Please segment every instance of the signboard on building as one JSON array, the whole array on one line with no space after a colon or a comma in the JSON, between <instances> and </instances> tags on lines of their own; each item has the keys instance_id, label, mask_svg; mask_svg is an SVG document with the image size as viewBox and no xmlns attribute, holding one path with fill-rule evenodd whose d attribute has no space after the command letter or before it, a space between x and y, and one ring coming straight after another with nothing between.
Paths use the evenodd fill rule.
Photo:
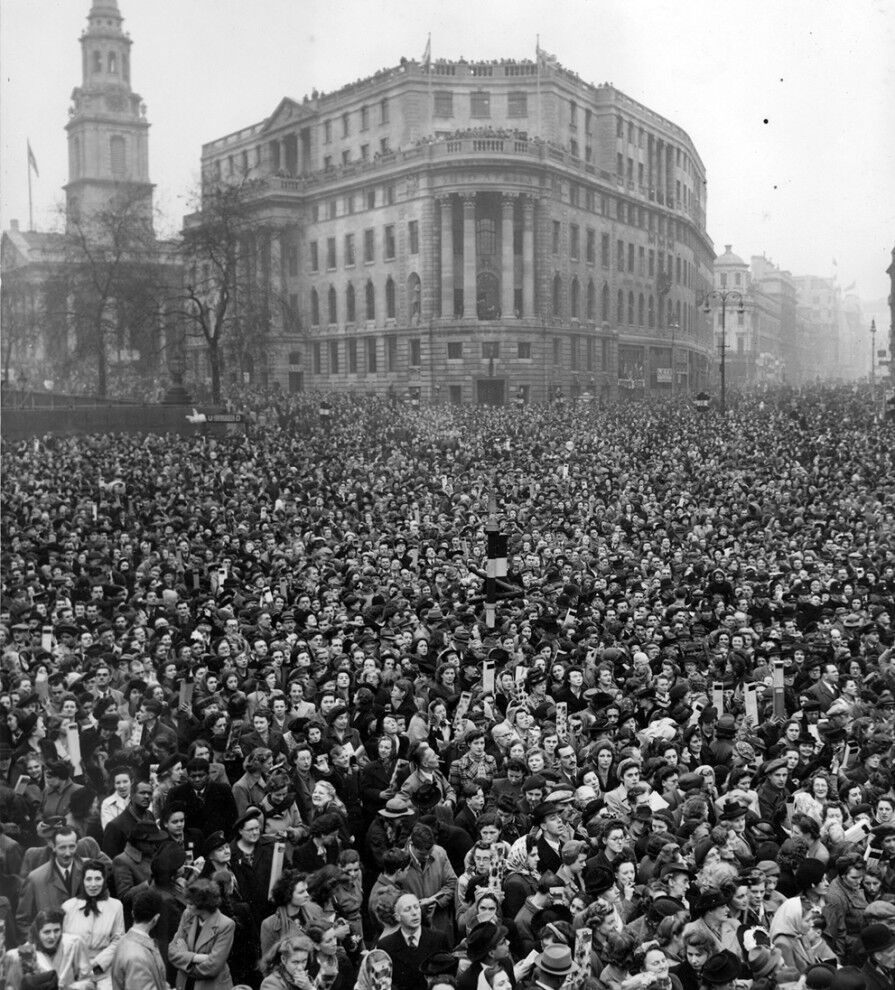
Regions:
<instances>
[{"instance_id":1,"label":"signboard on building","mask_svg":"<svg viewBox=\"0 0 895 990\"><path fill-rule=\"evenodd\" d=\"M656 379L657 383L672 383L672 368L656 368Z\"/></svg>"}]
</instances>

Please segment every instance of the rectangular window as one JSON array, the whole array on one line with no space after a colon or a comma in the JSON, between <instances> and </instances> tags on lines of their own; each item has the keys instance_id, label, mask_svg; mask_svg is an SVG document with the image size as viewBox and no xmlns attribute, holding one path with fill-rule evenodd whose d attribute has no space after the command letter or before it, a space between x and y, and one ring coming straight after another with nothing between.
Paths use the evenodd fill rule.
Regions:
<instances>
[{"instance_id":1,"label":"rectangular window","mask_svg":"<svg viewBox=\"0 0 895 990\"><path fill-rule=\"evenodd\" d=\"M419 253L419 224L417 220L409 221L408 228L409 253L414 255Z\"/></svg>"},{"instance_id":2,"label":"rectangular window","mask_svg":"<svg viewBox=\"0 0 895 990\"><path fill-rule=\"evenodd\" d=\"M554 254L558 254L560 250L561 224L560 221L553 220L552 229L552 251Z\"/></svg>"},{"instance_id":3,"label":"rectangular window","mask_svg":"<svg viewBox=\"0 0 895 990\"><path fill-rule=\"evenodd\" d=\"M482 359L499 359L499 342L482 342Z\"/></svg>"},{"instance_id":4,"label":"rectangular window","mask_svg":"<svg viewBox=\"0 0 895 990\"><path fill-rule=\"evenodd\" d=\"M508 95L508 117L527 117L527 92L510 92Z\"/></svg>"},{"instance_id":5,"label":"rectangular window","mask_svg":"<svg viewBox=\"0 0 895 990\"><path fill-rule=\"evenodd\" d=\"M397 346L397 337L394 335L388 335L386 338L386 349L387 371L392 372L397 371L397 357L398 353Z\"/></svg>"},{"instance_id":6,"label":"rectangular window","mask_svg":"<svg viewBox=\"0 0 895 990\"><path fill-rule=\"evenodd\" d=\"M577 335L573 335L569 337L570 347L570 367L574 370L578 368L578 349L579 339Z\"/></svg>"},{"instance_id":7,"label":"rectangular window","mask_svg":"<svg viewBox=\"0 0 895 990\"><path fill-rule=\"evenodd\" d=\"M641 246L638 249L638 274L642 276L646 275L645 248Z\"/></svg>"},{"instance_id":8,"label":"rectangular window","mask_svg":"<svg viewBox=\"0 0 895 990\"><path fill-rule=\"evenodd\" d=\"M375 188L371 188L366 190L365 199L367 209L375 209Z\"/></svg>"},{"instance_id":9,"label":"rectangular window","mask_svg":"<svg viewBox=\"0 0 895 990\"><path fill-rule=\"evenodd\" d=\"M345 198L345 213L348 215L352 215L355 211L355 207L354 194L348 194Z\"/></svg>"},{"instance_id":10,"label":"rectangular window","mask_svg":"<svg viewBox=\"0 0 895 990\"><path fill-rule=\"evenodd\" d=\"M595 264L595 232L592 228L587 230L586 257L587 264Z\"/></svg>"},{"instance_id":11,"label":"rectangular window","mask_svg":"<svg viewBox=\"0 0 895 990\"><path fill-rule=\"evenodd\" d=\"M449 91L436 91L434 94L434 116L440 118L451 118L453 115L453 93Z\"/></svg>"},{"instance_id":12,"label":"rectangular window","mask_svg":"<svg viewBox=\"0 0 895 990\"><path fill-rule=\"evenodd\" d=\"M621 153L617 153L617 165L616 170L618 178L622 178L624 174L624 157Z\"/></svg>"},{"instance_id":13,"label":"rectangular window","mask_svg":"<svg viewBox=\"0 0 895 990\"><path fill-rule=\"evenodd\" d=\"M320 341L317 341L312 343L312 355L313 369L314 373L318 375L322 373L322 350Z\"/></svg>"},{"instance_id":14,"label":"rectangular window","mask_svg":"<svg viewBox=\"0 0 895 990\"><path fill-rule=\"evenodd\" d=\"M316 223L319 222L320 216L320 207L319 203L313 203L311 210L312 222Z\"/></svg>"},{"instance_id":15,"label":"rectangular window","mask_svg":"<svg viewBox=\"0 0 895 990\"><path fill-rule=\"evenodd\" d=\"M346 267L353 267L355 264L355 257L354 234L346 234L344 240L344 263Z\"/></svg>"},{"instance_id":16,"label":"rectangular window","mask_svg":"<svg viewBox=\"0 0 895 990\"><path fill-rule=\"evenodd\" d=\"M553 365L559 365L561 361L561 340L558 336L553 339Z\"/></svg>"},{"instance_id":17,"label":"rectangular window","mask_svg":"<svg viewBox=\"0 0 895 990\"><path fill-rule=\"evenodd\" d=\"M447 354L448 360L462 360L462 349L463 347L462 342L448 342L447 347Z\"/></svg>"},{"instance_id":18,"label":"rectangular window","mask_svg":"<svg viewBox=\"0 0 895 990\"><path fill-rule=\"evenodd\" d=\"M421 342L420 338L411 338L409 342L409 363L411 367L417 368L421 366Z\"/></svg>"},{"instance_id":19,"label":"rectangular window","mask_svg":"<svg viewBox=\"0 0 895 990\"><path fill-rule=\"evenodd\" d=\"M394 225L386 225L384 232L385 260L394 260L396 251L395 236L395 229Z\"/></svg>"},{"instance_id":20,"label":"rectangular window","mask_svg":"<svg viewBox=\"0 0 895 990\"><path fill-rule=\"evenodd\" d=\"M351 374L356 374L358 366L357 359L357 342L354 338L347 340L347 349L348 371Z\"/></svg>"},{"instance_id":21,"label":"rectangular window","mask_svg":"<svg viewBox=\"0 0 895 990\"><path fill-rule=\"evenodd\" d=\"M532 355L531 352L531 343L527 342L517 342L517 358L521 360L531 360Z\"/></svg>"},{"instance_id":22,"label":"rectangular window","mask_svg":"<svg viewBox=\"0 0 895 990\"><path fill-rule=\"evenodd\" d=\"M601 236L601 264L603 268L610 268L611 264L610 251L610 235L604 232Z\"/></svg>"},{"instance_id":23,"label":"rectangular window","mask_svg":"<svg viewBox=\"0 0 895 990\"><path fill-rule=\"evenodd\" d=\"M594 365L594 340L591 336L586 339L586 369L589 373L595 370Z\"/></svg>"},{"instance_id":24,"label":"rectangular window","mask_svg":"<svg viewBox=\"0 0 895 990\"><path fill-rule=\"evenodd\" d=\"M364 262L369 263L375 261L375 231L371 229L364 230Z\"/></svg>"},{"instance_id":25,"label":"rectangular window","mask_svg":"<svg viewBox=\"0 0 895 990\"><path fill-rule=\"evenodd\" d=\"M451 405L458 405L462 404L462 386L458 385L449 385L449 400Z\"/></svg>"},{"instance_id":26,"label":"rectangular window","mask_svg":"<svg viewBox=\"0 0 895 990\"><path fill-rule=\"evenodd\" d=\"M343 166L350 164L350 150L346 149L341 152L341 162Z\"/></svg>"},{"instance_id":27,"label":"rectangular window","mask_svg":"<svg viewBox=\"0 0 895 990\"><path fill-rule=\"evenodd\" d=\"M346 112L342 114L342 137L348 137L350 132L350 114Z\"/></svg>"},{"instance_id":28,"label":"rectangular window","mask_svg":"<svg viewBox=\"0 0 895 990\"><path fill-rule=\"evenodd\" d=\"M338 341L332 340L329 344L330 370L330 374L338 374L339 370L339 356Z\"/></svg>"},{"instance_id":29,"label":"rectangular window","mask_svg":"<svg viewBox=\"0 0 895 990\"><path fill-rule=\"evenodd\" d=\"M368 373L375 373L378 371L376 337L368 337L366 341L367 369Z\"/></svg>"},{"instance_id":30,"label":"rectangular window","mask_svg":"<svg viewBox=\"0 0 895 990\"><path fill-rule=\"evenodd\" d=\"M328 216L329 219L336 219L338 214L337 205L337 200L333 199L329 201L327 206Z\"/></svg>"},{"instance_id":31,"label":"rectangular window","mask_svg":"<svg viewBox=\"0 0 895 990\"><path fill-rule=\"evenodd\" d=\"M364 131L368 130L369 126L369 108L367 106L362 107L360 112L361 116L361 130Z\"/></svg>"},{"instance_id":32,"label":"rectangular window","mask_svg":"<svg viewBox=\"0 0 895 990\"><path fill-rule=\"evenodd\" d=\"M332 122L327 120L324 124L324 144L330 144L332 140Z\"/></svg>"},{"instance_id":33,"label":"rectangular window","mask_svg":"<svg viewBox=\"0 0 895 990\"><path fill-rule=\"evenodd\" d=\"M628 253L627 270L632 273L635 271L635 245L632 243L628 243Z\"/></svg>"},{"instance_id":34,"label":"rectangular window","mask_svg":"<svg viewBox=\"0 0 895 990\"><path fill-rule=\"evenodd\" d=\"M336 240L333 236L327 239L327 269L330 270L335 269L336 265Z\"/></svg>"},{"instance_id":35,"label":"rectangular window","mask_svg":"<svg viewBox=\"0 0 895 990\"><path fill-rule=\"evenodd\" d=\"M570 256L572 260L579 260L580 254L580 230L578 224L570 224Z\"/></svg>"},{"instance_id":36,"label":"rectangular window","mask_svg":"<svg viewBox=\"0 0 895 990\"><path fill-rule=\"evenodd\" d=\"M570 205L577 207L580 205L580 191L577 183L571 182L569 186L569 199Z\"/></svg>"},{"instance_id":37,"label":"rectangular window","mask_svg":"<svg viewBox=\"0 0 895 990\"><path fill-rule=\"evenodd\" d=\"M369 144L362 144L360 148L360 154L361 160L365 161L369 160Z\"/></svg>"},{"instance_id":38,"label":"rectangular window","mask_svg":"<svg viewBox=\"0 0 895 990\"><path fill-rule=\"evenodd\" d=\"M386 205L393 205L395 201L395 187L393 183L388 185L384 186L383 192L384 196L384 201Z\"/></svg>"},{"instance_id":39,"label":"rectangular window","mask_svg":"<svg viewBox=\"0 0 895 990\"><path fill-rule=\"evenodd\" d=\"M490 118L490 93L486 91L478 91L471 93L471 100L470 111L473 118Z\"/></svg>"},{"instance_id":40,"label":"rectangular window","mask_svg":"<svg viewBox=\"0 0 895 990\"><path fill-rule=\"evenodd\" d=\"M390 149L388 136L380 138L380 153L384 155L388 153Z\"/></svg>"},{"instance_id":41,"label":"rectangular window","mask_svg":"<svg viewBox=\"0 0 895 990\"><path fill-rule=\"evenodd\" d=\"M319 270L318 247L318 243L315 241L309 243L310 259L310 270L315 273Z\"/></svg>"},{"instance_id":42,"label":"rectangular window","mask_svg":"<svg viewBox=\"0 0 895 990\"><path fill-rule=\"evenodd\" d=\"M383 98L380 102L380 124L386 124L389 122L389 104L387 98Z\"/></svg>"},{"instance_id":43,"label":"rectangular window","mask_svg":"<svg viewBox=\"0 0 895 990\"><path fill-rule=\"evenodd\" d=\"M298 275L299 257L299 250L297 244L292 243L287 246L287 267L288 275L293 277Z\"/></svg>"},{"instance_id":44,"label":"rectangular window","mask_svg":"<svg viewBox=\"0 0 895 990\"><path fill-rule=\"evenodd\" d=\"M621 240L617 240L617 266L619 271L624 271L624 242Z\"/></svg>"},{"instance_id":45,"label":"rectangular window","mask_svg":"<svg viewBox=\"0 0 895 990\"><path fill-rule=\"evenodd\" d=\"M651 277L655 275L655 253L654 249L650 249L648 255L648 276Z\"/></svg>"}]
</instances>

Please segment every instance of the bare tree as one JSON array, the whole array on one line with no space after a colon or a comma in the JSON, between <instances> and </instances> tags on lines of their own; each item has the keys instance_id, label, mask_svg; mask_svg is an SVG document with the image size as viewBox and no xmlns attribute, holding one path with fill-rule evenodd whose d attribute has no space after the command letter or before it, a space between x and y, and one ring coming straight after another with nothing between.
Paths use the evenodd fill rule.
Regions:
<instances>
[{"instance_id":1,"label":"bare tree","mask_svg":"<svg viewBox=\"0 0 895 990\"><path fill-rule=\"evenodd\" d=\"M125 188L112 198L104 209L88 213L68 214L66 227L64 269L82 347L95 363L98 395L105 396L108 390L109 352L122 345L122 335L126 328L129 341L139 340L147 350L158 349L158 306L175 291L174 268L165 256L164 243L156 240L144 192Z\"/></svg>"}]
</instances>

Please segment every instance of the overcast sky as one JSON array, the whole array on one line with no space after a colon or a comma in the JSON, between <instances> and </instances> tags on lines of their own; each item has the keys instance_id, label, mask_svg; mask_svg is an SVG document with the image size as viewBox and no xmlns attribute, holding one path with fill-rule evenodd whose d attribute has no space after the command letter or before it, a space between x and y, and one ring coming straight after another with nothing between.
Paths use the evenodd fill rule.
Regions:
<instances>
[{"instance_id":1,"label":"overcast sky","mask_svg":"<svg viewBox=\"0 0 895 990\"><path fill-rule=\"evenodd\" d=\"M719 254L728 242L743 258L762 253L795 274L836 275L843 288L855 280L862 299L873 300L888 295L887 268L895 235L895 1L880 0L445 0L118 0L132 40L132 85L149 107L151 177L157 187L156 199L172 231L187 208L197 181L201 143L267 117L284 95L299 99L314 88L327 92L406 57L419 58L431 31L433 58L534 58L535 37L566 66L592 82L606 81L683 127L694 140L708 173L708 230ZM2 227L13 217L28 225L26 140L29 136L41 172L33 187L35 227L49 230L55 223L67 171L65 126L71 90L82 81L79 39L91 0L1 0L0 5L0 111Z\"/></svg>"}]
</instances>

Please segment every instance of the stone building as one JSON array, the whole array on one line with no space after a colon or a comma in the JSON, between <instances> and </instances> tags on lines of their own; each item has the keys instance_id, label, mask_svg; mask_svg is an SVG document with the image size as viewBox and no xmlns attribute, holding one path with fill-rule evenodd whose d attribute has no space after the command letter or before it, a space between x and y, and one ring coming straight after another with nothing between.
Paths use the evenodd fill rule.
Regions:
<instances>
[{"instance_id":1,"label":"stone building","mask_svg":"<svg viewBox=\"0 0 895 990\"><path fill-rule=\"evenodd\" d=\"M681 388L705 388L712 359L710 332L697 300L711 284L714 252L706 231L706 169L684 130L611 86L588 84L550 58L530 60L407 62L328 93L283 100L267 118L202 146L203 193L223 183L241 183L254 220L244 242L244 266L260 273L272 301L264 346L254 349L249 365L228 366L229 375L300 389L365 390L430 401L497 404L579 396L626 397L671 390L673 335L677 381ZM192 372L199 380L207 375L207 357L200 345L191 352ZM239 335L239 306L233 311L233 335Z\"/></svg>"},{"instance_id":2,"label":"stone building","mask_svg":"<svg viewBox=\"0 0 895 990\"><path fill-rule=\"evenodd\" d=\"M164 299L173 300L181 283L181 262L172 244L156 239L153 228L153 186L149 177L147 108L131 87L131 39L123 29L117 0L93 0L81 38L82 80L73 90L67 123L68 165L65 212L58 231L23 231L14 219L2 239L2 298L4 329L4 377L34 386L44 382L88 391L98 387L93 377L100 330L110 382L120 370L144 374L164 366L164 330L174 317L163 315Z\"/></svg>"}]
</instances>

